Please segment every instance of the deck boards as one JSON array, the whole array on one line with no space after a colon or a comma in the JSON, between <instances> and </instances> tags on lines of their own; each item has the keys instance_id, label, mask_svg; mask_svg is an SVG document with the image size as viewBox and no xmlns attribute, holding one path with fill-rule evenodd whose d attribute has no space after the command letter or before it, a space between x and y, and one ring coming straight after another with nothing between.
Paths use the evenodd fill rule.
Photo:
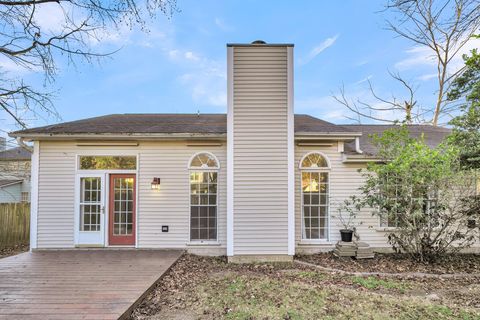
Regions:
<instances>
[{"instance_id":1,"label":"deck boards","mask_svg":"<svg viewBox=\"0 0 480 320\"><path fill-rule=\"evenodd\" d=\"M0 319L117 319L125 313L168 269L181 255L182 251L144 250L78 250L38 251L0 259Z\"/></svg>"}]
</instances>

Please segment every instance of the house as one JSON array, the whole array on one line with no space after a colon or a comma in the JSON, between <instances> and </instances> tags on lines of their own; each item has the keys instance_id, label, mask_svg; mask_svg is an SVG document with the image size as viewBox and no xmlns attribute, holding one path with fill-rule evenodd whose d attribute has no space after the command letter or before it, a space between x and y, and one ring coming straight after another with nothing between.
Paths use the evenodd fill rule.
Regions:
<instances>
[{"instance_id":1,"label":"house","mask_svg":"<svg viewBox=\"0 0 480 320\"><path fill-rule=\"evenodd\" d=\"M230 261L269 260L290 260L294 254L331 250L340 238L338 221L332 217L340 201L356 193L363 180L357 170L375 159L375 149L368 138L368 134L387 130L390 126L337 125L308 115L294 114L293 83L293 44L269 44L258 41L251 44L227 44L228 76L228 114L115 114L14 132L9 135L33 143L31 249L92 247L178 248L201 254L227 255ZM385 236L389 229L368 211L362 211L363 224L358 230L362 239L378 250L388 248ZM436 145L449 133L448 129L424 125L411 127L414 135L425 134L428 143Z\"/></svg>"},{"instance_id":2,"label":"house","mask_svg":"<svg viewBox=\"0 0 480 320\"><path fill-rule=\"evenodd\" d=\"M20 147L9 149L0 151L0 203L30 202L30 193L31 153L24 148ZM3 147L5 143L0 143ZM1 142L5 142L3 138Z\"/></svg>"}]
</instances>

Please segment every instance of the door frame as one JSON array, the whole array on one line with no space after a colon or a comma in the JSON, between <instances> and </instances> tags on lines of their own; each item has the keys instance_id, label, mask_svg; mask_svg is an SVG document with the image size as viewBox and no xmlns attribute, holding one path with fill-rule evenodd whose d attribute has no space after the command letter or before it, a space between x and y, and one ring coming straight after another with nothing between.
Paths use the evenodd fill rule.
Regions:
<instances>
[{"instance_id":1,"label":"door frame","mask_svg":"<svg viewBox=\"0 0 480 320\"><path fill-rule=\"evenodd\" d=\"M137 196L138 192L137 189L138 185L137 178L137 174L133 173L109 173L108 176L109 185L108 186L108 213L106 214L108 217L108 225L106 229L109 246L116 247L120 247L125 246L130 247L132 246L137 247ZM133 192L133 206L132 206L134 213L132 218L133 228L132 228L134 244L110 244L111 230L113 234L113 227L112 210L114 206L113 203L114 195L112 181L115 178L131 178L134 177Z\"/></svg>"},{"instance_id":2,"label":"door frame","mask_svg":"<svg viewBox=\"0 0 480 320\"><path fill-rule=\"evenodd\" d=\"M135 204L136 219L138 223L140 217L138 208L139 198L139 177L140 157L137 151L130 152L129 150L112 150L104 151L97 149L94 150L90 149L88 150L79 150L75 156L75 194L74 198L75 206L74 215L75 213L74 226L74 246L78 246L79 224L79 200L80 194L79 183L76 182L79 175L88 176L92 176L98 174L104 176L105 186L105 190L110 190L110 183L109 174L134 174L136 177L136 182L135 189L136 187ZM124 156L135 156L137 159L137 165L135 170L124 170L120 169L110 170L79 170L79 160L80 156ZM109 202L107 198L104 198L105 207L104 222L107 227L109 224ZM108 240L108 228L104 228L104 242L103 247L110 247ZM135 248L138 248L138 236L139 224L136 222L135 231ZM105 192L103 197L107 197L107 192ZM123 247L119 245L115 245L112 247ZM132 247L134 246L129 245L125 247Z\"/></svg>"},{"instance_id":3,"label":"door frame","mask_svg":"<svg viewBox=\"0 0 480 320\"><path fill-rule=\"evenodd\" d=\"M80 246L101 247L105 246L106 215L105 213L106 203L106 183L105 174L99 173L82 173L84 172L76 174L75 179L75 217L74 226L75 230L74 237L74 242L75 246ZM89 233L92 231L80 231L80 201L81 179L89 177L101 178L101 217L100 215L101 223L101 240L99 244L94 244L80 243L81 232Z\"/></svg>"}]
</instances>

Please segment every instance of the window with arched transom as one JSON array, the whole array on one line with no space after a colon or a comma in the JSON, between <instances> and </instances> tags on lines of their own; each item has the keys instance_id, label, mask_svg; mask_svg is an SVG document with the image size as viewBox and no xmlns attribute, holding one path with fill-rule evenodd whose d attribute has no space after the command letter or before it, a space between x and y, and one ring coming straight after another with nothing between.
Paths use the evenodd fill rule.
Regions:
<instances>
[{"instance_id":1,"label":"window with arched transom","mask_svg":"<svg viewBox=\"0 0 480 320\"><path fill-rule=\"evenodd\" d=\"M302 217L302 239L307 240L328 240L329 236L329 192L330 188L329 184L330 176L330 162L326 156L319 152L310 152L303 157L300 162L301 177Z\"/></svg>"},{"instance_id":2,"label":"window with arched transom","mask_svg":"<svg viewBox=\"0 0 480 320\"><path fill-rule=\"evenodd\" d=\"M190 191L190 241L213 241L217 239L217 188L219 164L218 159L212 154L208 152L201 152L192 156L189 163Z\"/></svg>"}]
</instances>

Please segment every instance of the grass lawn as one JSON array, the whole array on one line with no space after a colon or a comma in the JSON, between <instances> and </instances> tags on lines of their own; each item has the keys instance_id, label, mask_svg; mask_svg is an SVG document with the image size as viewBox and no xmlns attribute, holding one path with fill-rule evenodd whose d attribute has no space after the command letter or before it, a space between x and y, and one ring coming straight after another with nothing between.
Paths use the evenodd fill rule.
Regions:
<instances>
[{"instance_id":1,"label":"grass lawn","mask_svg":"<svg viewBox=\"0 0 480 320\"><path fill-rule=\"evenodd\" d=\"M132 319L480 319L480 279L450 279L446 280L430 279L398 279L371 277L361 277L320 272L315 269L294 264L263 264L237 265L227 264L222 258L209 258L185 255L164 278L158 286L132 314Z\"/></svg>"}]
</instances>

